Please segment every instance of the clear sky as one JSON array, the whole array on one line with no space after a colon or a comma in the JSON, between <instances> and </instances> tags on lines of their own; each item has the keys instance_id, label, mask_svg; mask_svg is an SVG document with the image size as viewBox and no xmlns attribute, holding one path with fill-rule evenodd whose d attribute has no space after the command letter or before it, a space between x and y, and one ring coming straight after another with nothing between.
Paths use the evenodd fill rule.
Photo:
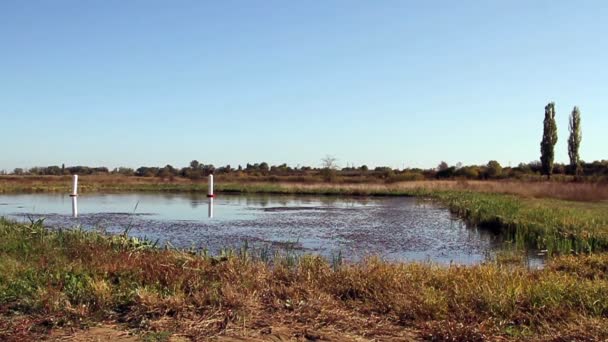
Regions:
<instances>
[{"instance_id":1,"label":"clear sky","mask_svg":"<svg viewBox=\"0 0 608 342\"><path fill-rule=\"evenodd\" d=\"M583 131L582 160L608 159L608 100L608 1L352 1L155 1L151 0L43 1L1 0L0 5L0 169L46 165L130 166L163 165L185 166L193 159L218 165L260 162L317 165L327 153L338 158L339 164L434 167L441 161L480 164L494 158L506 166L538 159L545 103L556 101L559 135L556 161L567 162L567 118L574 105L581 107Z\"/></svg>"}]
</instances>

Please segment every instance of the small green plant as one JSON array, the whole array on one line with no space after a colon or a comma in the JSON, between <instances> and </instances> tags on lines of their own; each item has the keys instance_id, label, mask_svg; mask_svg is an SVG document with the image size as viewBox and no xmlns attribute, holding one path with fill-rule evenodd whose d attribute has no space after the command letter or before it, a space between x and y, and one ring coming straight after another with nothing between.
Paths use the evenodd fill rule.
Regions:
<instances>
[{"instance_id":1,"label":"small green plant","mask_svg":"<svg viewBox=\"0 0 608 342\"><path fill-rule=\"evenodd\" d=\"M332 253L331 256L331 261L332 269L335 271L339 270L343 263L342 251L340 250L336 253Z\"/></svg>"},{"instance_id":2,"label":"small green plant","mask_svg":"<svg viewBox=\"0 0 608 342\"><path fill-rule=\"evenodd\" d=\"M142 338L144 342L165 342L170 341L170 339L172 335L172 333L168 331L161 331L159 332L148 332L144 334Z\"/></svg>"}]
</instances>

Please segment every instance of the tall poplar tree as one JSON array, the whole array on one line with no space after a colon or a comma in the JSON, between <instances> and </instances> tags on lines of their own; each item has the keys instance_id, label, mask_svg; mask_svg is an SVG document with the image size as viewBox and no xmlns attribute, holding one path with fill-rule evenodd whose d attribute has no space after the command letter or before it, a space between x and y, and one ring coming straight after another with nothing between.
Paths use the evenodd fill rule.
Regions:
<instances>
[{"instance_id":1,"label":"tall poplar tree","mask_svg":"<svg viewBox=\"0 0 608 342\"><path fill-rule=\"evenodd\" d=\"M557 128L555 120L555 106L554 102L550 102L545 108L545 112L543 136L541 143L541 158L542 174L550 178L553 171L554 157L554 147L558 139L557 132Z\"/></svg>"},{"instance_id":2,"label":"tall poplar tree","mask_svg":"<svg viewBox=\"0 0 608 342\"><path fill-rule=\"evenodd\" d=\"M568 141L568 151L570 162L570 168L571 172L577 175L580 174L581 168L580 164L579 149L582 138L581 127L581 121L580 112L579 108L575 106L570 116L569 124L569 128L570 134Z\"/></svg>"}]
</instances>

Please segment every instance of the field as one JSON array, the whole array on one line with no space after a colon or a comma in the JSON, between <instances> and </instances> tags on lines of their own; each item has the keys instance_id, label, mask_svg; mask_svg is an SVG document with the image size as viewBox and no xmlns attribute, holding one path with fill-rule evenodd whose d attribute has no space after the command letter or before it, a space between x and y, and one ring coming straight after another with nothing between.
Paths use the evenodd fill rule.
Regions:
<instances>
[{"instance_id":1,"label":"field","mask_svg":"<svg viewBox=\"0 0 608 342\"><path fill-rule=\"evenodd\" d=\"M543 270L532 270L517 262L518 255L504 255L486 264L466 267L411 263L391 263L372 258L357 264L344 264L340 259L326 260L316 256L268 255L244 248L213 256L182 251L153 248L150 243L125 236L108 236L80 231L46 231L40 222L24 225L0 220L0 339L18 341L78 328L88 328L100 322L113 322L149 341L177 338L200 340L214 337L229 341L243 339L274 340L280 339L381 340L441 340L460 341L521 339L555 341L608 339L608 255L603 253L608 247L608 207L606 186L588 183L444 181L367 184L237 183L218 182L218 191L322 194L329 195L423 196L432 198L473 223L496 229L510 236L514 246L546 249L552 256ZM135 178L119 179L82 177L83 191L205 191L206 183L181 180L162 182ZM2 177L0 181L0 191L69 191L69 178Z\"/></svg>"}]
</instances>

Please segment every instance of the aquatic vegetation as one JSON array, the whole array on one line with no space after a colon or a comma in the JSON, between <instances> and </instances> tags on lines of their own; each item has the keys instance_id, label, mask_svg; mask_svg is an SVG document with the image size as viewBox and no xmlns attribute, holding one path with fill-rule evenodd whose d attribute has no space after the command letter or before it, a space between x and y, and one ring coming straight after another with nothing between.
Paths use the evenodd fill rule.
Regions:
<instances>
[{"instance_id":1,"label":"aquatic vegetation","mask_svg":"<svg viewBox=\"0 0 608 342\"><path fill-rule=\"evenodd\" d=\"M563 253L588 253L608 249L608 203L585 203L546 199L527 199L510 195L470 192L450 191L448 192L433 192L428 195L442 202L458 215L475 224L499 230L510 238L519 246L545 249L550 253L556 252Z\"/></svg>"}]
</instances>

